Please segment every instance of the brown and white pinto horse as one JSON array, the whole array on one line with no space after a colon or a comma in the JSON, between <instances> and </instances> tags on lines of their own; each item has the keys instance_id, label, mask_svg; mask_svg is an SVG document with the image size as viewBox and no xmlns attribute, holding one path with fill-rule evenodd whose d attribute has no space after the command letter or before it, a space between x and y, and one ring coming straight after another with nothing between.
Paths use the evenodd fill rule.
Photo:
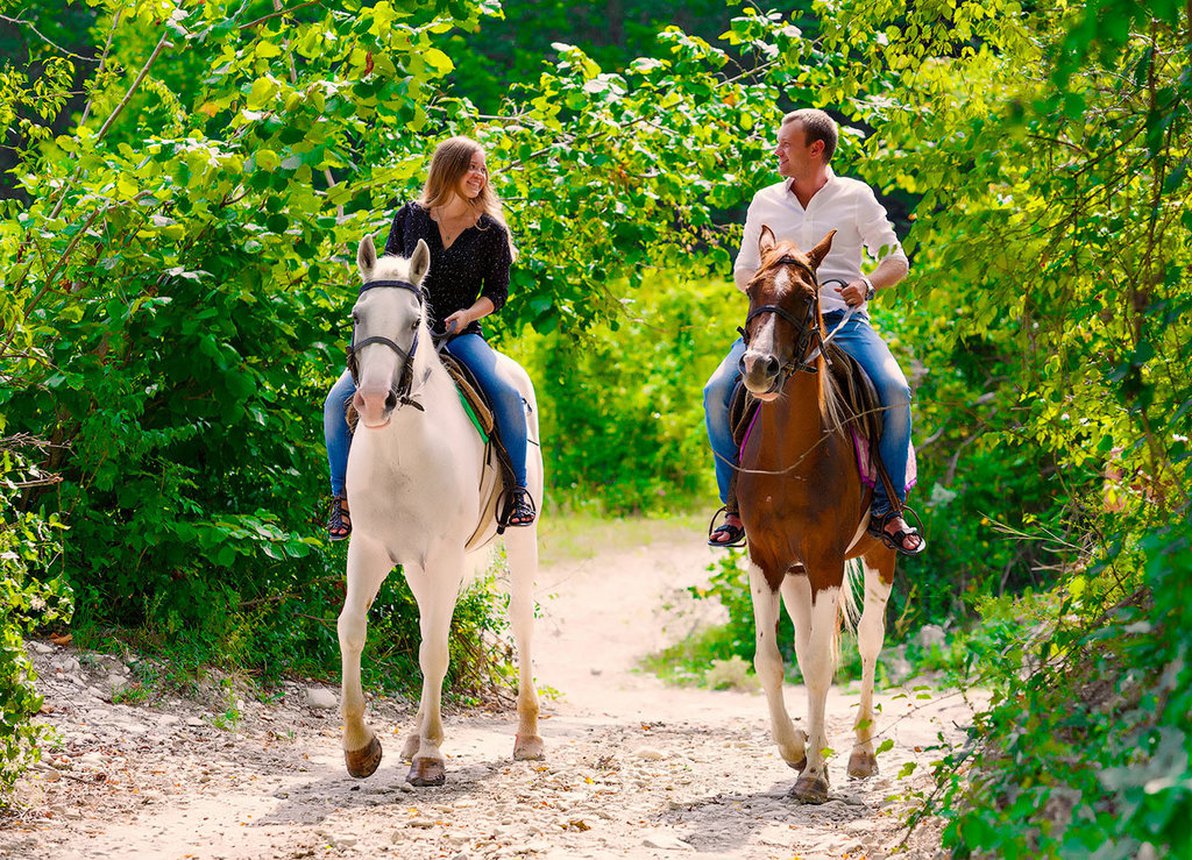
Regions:
<instances>
[{"instance_id":1,"label":"brown and white pinto horse","mask_svg":"<svg viewBox=\"0 0 1192 860\"><path fill-rule=\"evenodd\" d=\"M790 794L801 802L822 803L828 798L829 783L826 762L825 704L837 662L841 615L855 614L851 582L846 580L846 559L861 558L864 568L864 608L857 628L863 667L860 706L847 773L860 779L878 772L872 740L874 674L885 631L884 614L895 570L895 552L865 532L873 491L862 482L850 433L844 426L842 404L822 353L824 335L815 270L830 249L834 231L806 254L789 241L777 241L767 226L760 239L761 266L748 288L750 307L744 331L747 350L742 359L743 383L763 403L741 453L737 489L740 512L748 542L749 572L756 627L755 667L767 695L773 736L786 763L802 772ZM809 734L796 730L786 709L782 691L783 663L775 638L780 612L780 592L795 626L796 657L808 691Z\"/></svg>"}]
</instances>

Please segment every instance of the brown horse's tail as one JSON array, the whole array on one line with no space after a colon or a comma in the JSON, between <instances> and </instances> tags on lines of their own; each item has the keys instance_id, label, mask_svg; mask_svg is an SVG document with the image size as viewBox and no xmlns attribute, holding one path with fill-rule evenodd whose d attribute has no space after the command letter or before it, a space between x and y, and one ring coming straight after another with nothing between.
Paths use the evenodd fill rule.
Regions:
<instances>
[{"instance_id":1,"label":"brown horse's tail","mask_svg":"<svg viewBox=\"0 0 1192 860\"><path fill-rule=\"evenodd\" d=\"M864 567L859 557L845 561L844 576L839 596L840 618L840 626L833 646L839 651L841 633L846 632L855 635L861 614L862 604L858 597L858 591L862 592L863 600L864 576Z\"/></svg>"}]
</instances>

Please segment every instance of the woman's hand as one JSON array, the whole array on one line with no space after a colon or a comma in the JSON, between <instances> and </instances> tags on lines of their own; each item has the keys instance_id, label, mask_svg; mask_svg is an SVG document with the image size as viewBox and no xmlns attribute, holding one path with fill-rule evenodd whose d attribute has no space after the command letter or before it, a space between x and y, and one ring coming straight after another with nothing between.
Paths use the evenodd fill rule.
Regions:
<instances>
[{"instance_id":1,"label":"woman's hand","mask_svg":"<svg viewBox=\"0 0 1192 860\"><path fill-rule=\"evenodd\" d=\"M447 317L444 321L445 331L449 334L453 334L464 330L473 320L468 310L460 310Z\"/></svg>"}]
</instances>

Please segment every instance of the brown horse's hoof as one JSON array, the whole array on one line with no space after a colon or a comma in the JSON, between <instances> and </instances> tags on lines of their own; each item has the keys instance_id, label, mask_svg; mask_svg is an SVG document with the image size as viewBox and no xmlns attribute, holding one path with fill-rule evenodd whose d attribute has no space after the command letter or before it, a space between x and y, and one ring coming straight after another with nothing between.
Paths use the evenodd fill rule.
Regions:
<instances>
[{"instance_id":1,"label":"brown horse's hoof","mask_svg":"<svg viewBox=\"0 0 1192 860\"><path fill-rule=\"evenodd\" d=\"M541 737L536 735L530 736L516 735L513 756L514 760L524 761L528 760L536 761L545 759L544 743Z\"/></svg>"},{"instance_id":2,"label":"brown horse's hoof","mask_svg":"<svg viewBox=\"0 0 1192 860\"><path fill-rule=\"evenodd\" d=\"M869 750L854 750L850 757L847 769L847 773L851 778L860 779L868 778L877 774L879 769L875 755Z\"/></svg>"},{"instance_id":3,"label":"brown horse's hoof","mask_svg":"<svg viewBox=\"0 0 1192 860\"><path fill-rule=\"evenodd\" d=\"M807 760L805 750L809 737L805 731L801 729L795 729L796 734L801 736L802 740L802 746L804 750L802 757L795 761L784 758L788 766L800 773L802 773L807 764Z\"/></svg>"},{"instance_id":4,"label":"brown horse's hoof","mask_svg":"<svg viewBox=\"0 0 1192 860\"><path fill-rule=\"evenodd\" d=\"M804 773L796 782L788 795L798 802L806 804L824 804L828 799L829 785L826 775L816 776Z\"/></svg>"},{"instance_id":5,"label":"brown horse's hoof","mask_svg":"<svg viewBox=\"0 0 1192 860\"><path fill-rule=\"evenodd\" d=\"M445 784L445 768L442 760L428 757L415 758L406 779L411 785L419 787L438 786Z\"/></svg>"},{"instance_id":6,"label":"brown horse's hoof","mask_svg":"<svg viewBox=\"0 0 1192 860\"><path fill-rule=\"evenodd\" d=\"M799 773L803 772L807 764L807 759L805 754L801 759L796 762L786 761L787 765Z\"/></svg>"},{"instance_id":7,"label":"brown horse's hoof","mask_svg":"<svg viewBox=\"0 0 1192 860\"><path fill-rule=\"evenodd\" d=\"M372 775L377 769L382 758L382 747L378 739L374 736L366 747L356 751L345 750L344 754L347 770L352 777L359 778L366 778Z\"/></svg>"}]
</instances>

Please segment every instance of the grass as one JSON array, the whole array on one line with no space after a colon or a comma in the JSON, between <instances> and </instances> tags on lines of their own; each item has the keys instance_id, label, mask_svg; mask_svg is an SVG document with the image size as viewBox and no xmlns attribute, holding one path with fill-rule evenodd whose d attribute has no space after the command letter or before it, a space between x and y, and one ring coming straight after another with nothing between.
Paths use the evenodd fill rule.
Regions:
<instances>
[{"instance_id":1,"label":"grass","mask_svg":"<svg viewBox=\"0 0 1192 860\"><path fill-rule=\"evenodd\" d=\"M693 530L702 530L707 526L704 513L683 513L652 516L609 517L586 513L563 510L556 513L548 510L540 520L539 531L540 564L544 566L570 561L589 559L610 548L626 548L689 539Z\"/></svg>"}]
</instances>

